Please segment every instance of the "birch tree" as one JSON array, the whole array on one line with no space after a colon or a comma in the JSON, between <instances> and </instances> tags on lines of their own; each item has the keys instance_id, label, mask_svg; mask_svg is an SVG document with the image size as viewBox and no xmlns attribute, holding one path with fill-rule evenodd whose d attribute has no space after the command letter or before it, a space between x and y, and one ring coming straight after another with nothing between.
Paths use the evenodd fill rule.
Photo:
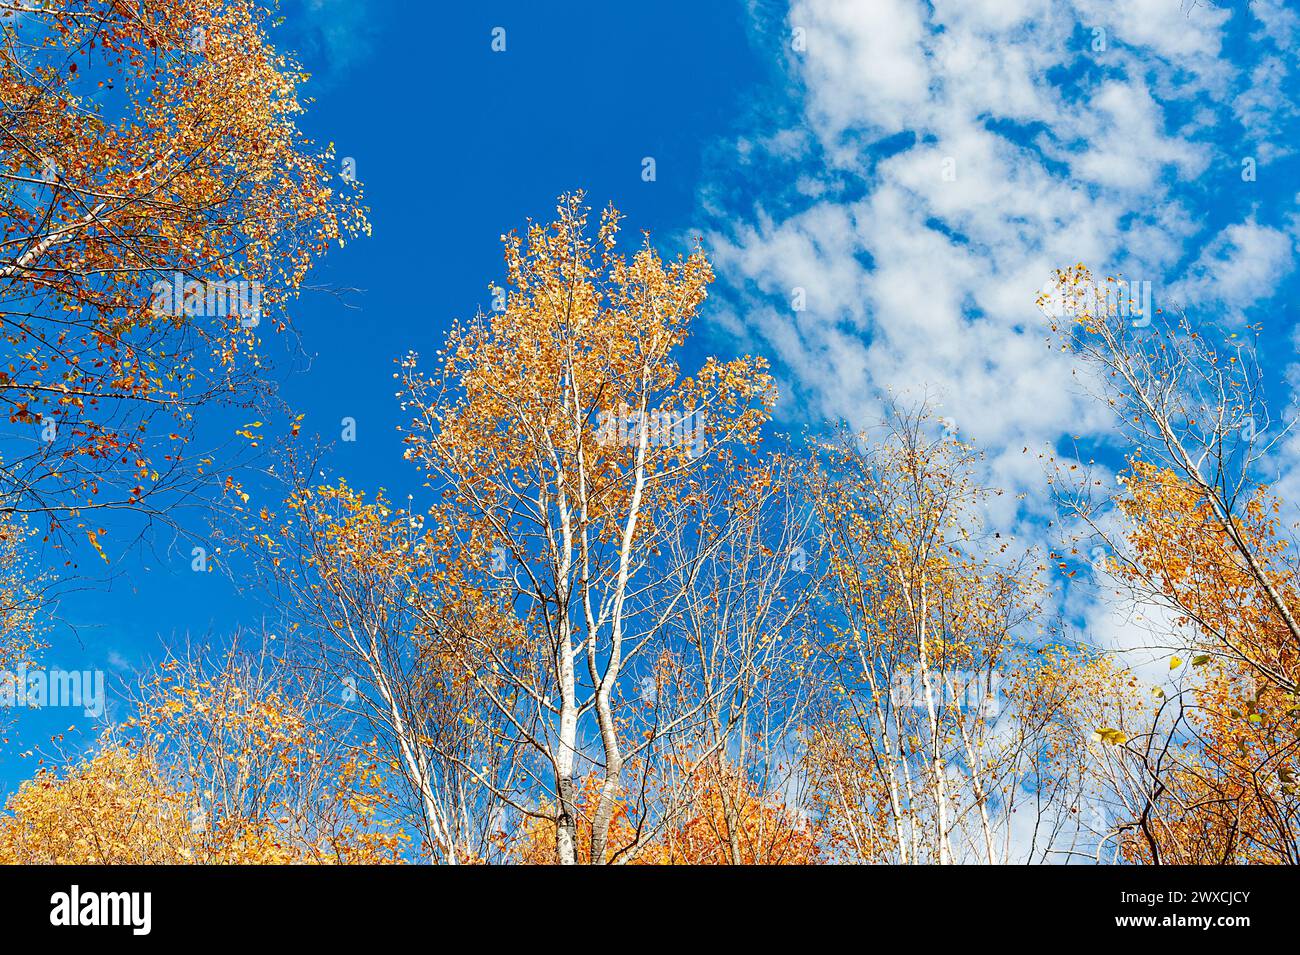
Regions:
<instances>
[{"instance_id":1,"label":"birch tree","mask_svg":"<svg viewBox=\"0 0 1300 955\"><path fill-rule=\"evenodd\" d=\"M1058 475L1055 483L1062 508L1090 539L1075 547L1075 552L1100 547L1103 565L1121 575L1133 598L1195 625L1200 648L1243 668L1284 693L1297 693L1295 663L1300 641L1292 568L1282 552L1296 546L1289 529L1273 525L1279 503L1268 495L1268 475L1291 427L1270 416L1255 347L1246 335L1196 325L1185 313L1148 315L1148 324L1138 326L1106 290L1114 281L1097 282L1086 268L1079 266L1057 273L1069 320L1054 320L1060 347L1076 354L1081 385L1112 410L1127 440L1132 475L1145 494L1160 486L1179 501L1178 507L1129 507L1126 521L1113 521L1115 490L1087 469L1075 476ZM1237 610L1270 622L1260 629L1240 628L1231 606L1207 600L1193 578L1199 571L1218 577L1228 563L1238 582ZM1160 557L1160 549L1202 532L1220 543L1209 566L1192 557L1177 567ZM1131 548L1125 535L1135 519L1140 528Z\"/></svg>"},{"instance_id":2,"label":"birch tree","mask_svg":"<svg viewBox=\"0 0 1300 955\"><path fill-rule=\"evenodd\" d=\"M1145 629L1152 649L1168 660L1170 679L1150 689L1156 697L1147 724L1114 736L1111 779L1118 800L1127 805L1128 857L1153 863L1295 862L1296 856L1296 708L1300 661L1294 529L1284 522L1287 507L1270 486L1277 478L1291 425L1270 414L1253 328L1225 329L1176 309L1135 320L1115 293L1116 279L1095 280L1088 268L1078 266L1056 273L1065 306L1053 319L1059 346L1078 357L1077 377L1112 413L1126 441L1126 460L1114 483L1094 465L1073 473L1059 468L1053 481L1063 513L1079 529L1060 558L1069 562L1085 551L1095 555L1096 577Z\"/></svg>"},{"instance_id":3,"label":"birch tree","mask_svg":"<svg viewBox=\"0 0 1300 955\"><path fill-rule=\"evenodd\" d=\"M364 724L380 746L407 828L418 835L420 856L433 863L499 862L504 849L500 839L502 802L495 793L518 791L516 741L488 701L510 692L472 645L485 640L500 649L514 639L514 624L500 612L469 564L446 558L455 551L451 523L394 506L381 493L370 499L344 482L311 487L291 465L293 487L282 514L265 513L264 530L253 535L271 569L268 575L295 645L297 664L322 673L335 704Z\"/></svg>"},{"instance_id":4,"label":"birch tree","mask_svg":"<svg viewBox=\"0 0 1300 955\"><path fill-rule=\"evenodd\" d=\"M974 482L975 451L951 437L934 435L926 411L891 407L879 434L846 435L823 447L814 481L817 516L828 558L827 600L833 609L824 626L820 674L826 685L823 706L810 722L807 764L819 807L842 855L862 861L908 863L1001 862L1035 850L1012 844L1013 815L1022 808L1042 819L1074 800L1059 774L1049 771L1049 735L1066 695L1046 696L1038 708L1021 705L1009 691L1039 685L1041 635L1037 632L1042 566L1027 552L1017 553L1010 538L985 527L983 507L997 493Z\"/></svg>"},{"instance_id":5,"label":"birch tree","mask_svg":"<svg viewBox=\"0 0 1300 955\"><path fill-rule=\"evenodd\" d=\"M457 530L460 561L483 568L511 625L492 635L467 625L448 637L474 648L471 676L529 753L535 785L527 798L500 793L516 811L554 824L556 862L575 863L580 787L594 776L590 861L624 861L641 843L613 845L610 825L621 799L643 787L651 745L703 712L703 701L668 725L638 723L639 692L628 693L652 669L699 566L725 545L727 533L697 546L668 548L669 541L689 538L733 462L750 453L776 395L761 359L705 360L689 378L677 365L713 274L701 249L666 262L646 238L629 258L616 251L620 217L611 207L592 231L581 194L562 197L554 222L504 237L506 280L497 297L501 309L454 328L429 375L412 354L401 363L403 401L412 414L407 453L447 505L442 518ZM432 604L421 604L428 619L440 613Z\"/></svg>"}]
</instances>

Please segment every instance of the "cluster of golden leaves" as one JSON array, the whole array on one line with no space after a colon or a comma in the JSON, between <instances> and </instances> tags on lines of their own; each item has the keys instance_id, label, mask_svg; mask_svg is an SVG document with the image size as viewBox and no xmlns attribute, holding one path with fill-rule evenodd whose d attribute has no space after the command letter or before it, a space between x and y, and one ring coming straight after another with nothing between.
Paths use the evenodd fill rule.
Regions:
<instances>
[{"instance_id":1,"label":"cluster of golden leaves","mask_svg":"<svg viewBox=\"0 0 1300 955\"><path fill-rule=\"evenodd\" d=\"M716 759L707 767L696 766L689 777L692 783L684 818L648 847L640 861L649 864L698 865L810 865L824 861L822 825L780 802L774 794L762 794L747 775Z\"/></svg>"},{"instance_id":2,"label":"cluster of golden leaves","mask_svg":"<svg viewBox=\"0 0 1300 955\"><path fill-rule=\"evenodd\" d=\"M465 541L456 534L458 523L446 507L436 507L426 515L398 509L380 493L371 500L341 479L337 484L298 488L286 501L286 515L274 533L262 541L283 574L294 579L316 607L365 607L373 624L408 636L425 678L462 693L469 691L469 669L480 667L484 645L507 657L517 651L522 641L521 626L486 585L480 571L492 555L476 540ZM278 555L282 548L302 558L299 566L287 566ZM342 619L326 615L325 626L340 630L349 624ZM463 712L469 704L462 698L457 707Z\"/></svg>"},{"instance_id":3,"label":"cluster of golden leaves","mask_svg":"<svg viewBox=\"0 0 1300 955\"><path fill-rule=\"evenodd\" d=\"M1165 864L1293 864L1300 803L1297 792L1300 701L1290 689L1300 678L1300 651L1258 578L1229 544L1204 495L1168 469L1134 460L1119 506L1130 523L1135 562L1120 573L1155 583L1180 615L1177 624L1194 632L1200 641L1189 664L1174 657L1173 666L1190 668L1192 706L1186 719L1191 731L1179 741L1173 768L1165 780L1164 803L1169 807L1150 834ZM1278 532L1279 502L1260 486L1246 504L1235 528L1276 590L1293 606L1296 595L1296 556ZM1152 861L1151 842L1135 839L1126 843L1131 859Z\"/></svg>"},{"instance_id":4,"label":"cluster of golden leaves","mask_svg":"<svg viewBox=\"0 0 1300 955\"><path fill-rule=\"evenodd\" d=\"M713 276L710 262L698 246L689 256L665 263L648 240L629 258L615 251L620 215L611 207L604 212L593 240L581 192L562 198L555 222L529 225L526 242L514 233L503 237L509 294L503 309L451 330L434 376L419 372L415 354L402 362L404 407L413 412L406 456L444 482L455 482L455 503L479 501L474 510L514 505L502 488L540 487L578 501L574 474L587 474L586 519L606 535L616 534L632 496L636 443L601 440L601 422L651 410L666 416L699 414L706 444L722 457L732 445L755 445L776 397L764 360L747 356L724 362L709 357L694 378L683 376L673 356L687 338ZM664 501L680 502L691 494L684 482L670 479L691 457L689 446L657 446L646 458L645 504L638 537L655 534L655 513ZM547 487L556 462L563 462L556 487Z\"/></svg>"},{"instance_id":5,"label":"cluster of golden leaves","mask_svg":"<svg viewBox=\"0 0 1300 955\"><path fill-rule=\"evenodd\" d=\"M40 614L43 578L33 567L33 559L26 546L32 534L23 515L0 512L0 673L12 672L16 667L29 661L39 648L43 621Z\"/></svg>"},{"instance_id":6,"label":"cluster of golden leaves","mask_svg":"<svg viewBox=\"0 0 1300 955\"><path fill-rule=\"evenodd\" d=\"M690 767L688 791L666 828L643 840L636 809L620 798L612 816L607 862L624 861L637 865L811 865L823 861L817 825L772 798L759 795L753 783L735 769L713 760L710 765ZM517 832L501 835L510 842L514 860L522 864L545 865L555 862L555 823L542 815L526 818ZM579 865L591 862L592 820L598 795L598 777L584 777L578 800L577 854ZM624 859L616 853L635 847Z\"/></svg>"},{"instance_id":7,"label":"cluster of golden leaves","mask_svg":"<svg viewBox=\"0 0 1300 955\"><path fill-rule=\"evenodd\" d=\"M0 360L0 398L11 423L50 429L19 476L16 459L2 464L10 492L28 508L47 513L56 526L96 502L135 507L176 486L196 406L230 399L257 387L256 331L238 314L203 315L203 308L155 309L151 287L160 280L241 281L262 285L262 315L283 327L282 310L326 247L370 228L354 194L341 194L333 179L333 149L314 146L295 128L304 73L269 43L264 7L249 0L185 0L147 5L105 0L52 0L0 12L0 179L7 183L0 201L0 320L6 353ZM92 525L78 525L84 533L103 535Z\"/></svg>"},{"instance_id":8,"label":"cluster of golden leaves","mask_svg":"<svg viewBox=\"0 0 1300 955\"><path fill-rule=\"evenodd\" d=\"M172 662L148 683L137 714L120 733L105 737L92 754L59 770L44 770L17 790L0 819L0 864L286 864L358 864L402 861L406 838L386 820L391 799L372 744L342 745L287 683L249 678L249 671L232 666L213 672Z\"/></svg>"}]
</instances>

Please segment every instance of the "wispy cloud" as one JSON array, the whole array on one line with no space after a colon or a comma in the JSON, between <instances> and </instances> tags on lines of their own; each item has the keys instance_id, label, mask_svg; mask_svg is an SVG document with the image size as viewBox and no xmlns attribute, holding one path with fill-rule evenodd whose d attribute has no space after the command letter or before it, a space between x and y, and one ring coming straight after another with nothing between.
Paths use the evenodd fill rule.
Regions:
<instances>
[{"instance_id":1,"label":"wispy cloud","mask_svg":"<svg viewBox=\"0 0 1300 955\"><path fill-rule=\"evenodd\" d=\"M1047 328L1034 301L1055 268L1084 261L1102 273L1152 281L1157 306L1178 300L1236 320L1275 297L1294 269L1294 184L1282 189L1269 164L1287 157L1295 119L1279 90L1292 80L1296 18L1277 2L1230 10L1166 0L1138 0L1121 8L1095 0L874 0L798 0L784 22L785 54L798 101L769 113L781 119L746 130L734 154L759 183L738 197L734 174L701 198L717 224L707 238L730 292L726 328L778 360L788 417L871 424L886 393L923 395L987 452L992 477L1007 490L1030 495L1022 506L1009 494L998 504L1026 536L1043 535L1047 511L1039 450L1064 447L1063 437L1113 434L1110 412L1084 395L1067 356L1046 347ZM1137 645L1086 600L1062 605L1080 625L1106 631L1104 643ZM755 34L768 40L782 32L769 25Z\"/></svg>"},{"instance_id":2,"label":"wispy cloud","mask_svg":"<svg viewBox=\"0 0 1300 955\"><path fill-rule=\"evenodd\" d=\"M1239 146L1282 127L1281 103L1260 94L1248 105L1249 125L1236 127L1238 142L1225 142L1221 126L1243 108L1237 94L1264 62L1272 84L1287 70L1272 44L1258 48L1257 64L1235 62L1223 53L1230 11L1203 6L1184 12L1174 0L1140 0L1118 15L1112 4L1050 0L880 0L871 4L802 0L790 12L786 28L802 37L786 54L802 95L796 128L756 130L745 138L746 162L784 162L786 190L773 189L771 177L743 209L729 198L710 241L723 272L739 291L733 322L776 353L809 415L868 420L882 391L929 386L968 435L992 446L1051 440L1090 422L1090 413L1069 390L1065 360L1047 353L1034 298L1053 268L1083 260L1098 268L1156 280L1159 295L1178 278L1180 291L1244 308L1262 300L1293 263L1278 229L1243 213L1236 224L1208 230L1203 208L1212 190L1226 207L1247 206L1264 194L1240 176ZM1270 7L1252 27L1263 30L1286 15ZM792 308L793 290L802 289L806 310Z\"/></svg>"}]
</instances>

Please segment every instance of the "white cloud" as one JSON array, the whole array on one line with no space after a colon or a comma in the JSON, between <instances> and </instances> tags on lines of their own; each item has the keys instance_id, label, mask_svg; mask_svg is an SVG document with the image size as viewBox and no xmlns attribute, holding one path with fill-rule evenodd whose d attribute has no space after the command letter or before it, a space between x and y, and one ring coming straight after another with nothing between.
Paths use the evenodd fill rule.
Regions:
<instances>
[{"instance_id":1,"label":"white cloud","mask_svg":"<svg viewBox=\"0 0 1300 955\"><path fill-rule=\"evenodd\" d=\"M1290 73L1289 67L1281 56L1266 56L1251 70L1249 86L1234 99L1233 108L1236 117L1246 130L1247 142L1259 164L1269 163L1289 155L1294 151L1290 143L1283 141L1283 121L1294 117L1297 113L1286 88Z\"/></svg>"},{"instance_id":2,"label":"white cloud","mask_svg":"<svg viewBox=\"0 0 1300 955\"><path fill-rule=\"evenodd\" d=\"M1188 239L1203 226L1183 202L1181 188L1218 168L1207 128L1219 120L1214 109L1186 107L1194 95L1227 109L1237 70L1219 56L1227 11L1203 6L1186 12L1167 0L1141 0L1116 18L1113 4L1089 1L883 0L864 5L837 0L801 0L791 10L789 25L805 30L808 48L792 60L806 91L804 126L766 136L798 170L792 179L800 201L792 212L771 201L709 239L724 278L757 294L744 305L743 326L780 357L806 401L806 415L871 419L881 391L926 387L942 394L965 431L986 444L1049 441L1080 422L1104 426L1070 391L1067 365L1043 347L1044 330L1033 299L1054 268L1084 260L1102 272L1157 278L1178 268ZM1254 303L1290 258L1276 231L1252 223L1228 231L1181 289ZM902 132L915 138L884 159L870 145ZM808 310L799 314L786 306L795 287L807 289ZM808 169L819 160L828 168L819 187ZM1105 30L1103 48L1094 50L1095 30Z\"/></svg>"},{"instance_id":3,"label":"white cloud","mask_svg":"<svg viewBox=\"0 0 1300 955\"><path fill-rule=\"evenodd\" d=\"M1065 355L1046 347L1047 330L1034 300L1054 269L1083 260L1102 273L1154 279L1158 302L1168 298L1163 279L1192 267L1176 292L1240 310L1264 299L1293 264L1289 238L1252 218L1223 229L1199 254L1188 243L1205 228L1201 197L1215 174L1237 179L1237 156L1227 154L1218 128L1238 110L1257 133L1273 129L1269 84L1281 80L1281 68L1266 61L1244 71L1220 55L1229 11L1203 6L1184 11L1175 0L1139 0L1121 10L1102 0L873 0L799 0L788 21L806 32L807 49L790 60L804 91L802 121L748 141L791 167L786 193L764 186L763 200L750 210L728 209L708 241L721 277L740 293L728 327L778 359L793 399L782 407L789 417L873 423L884 393L928 396L963 434L987 450L992 479L1007 490L1039 495L1025 507L1043 512L1041 450L1067 435L1102 436L1114 430L1109 412L1084 394ZM1285 11L1270 4L1256 15L1277 30L1294 29ZM789 307L795 287L806 289L807 310ZM1243 88L1256 89L1255 99L1233 106Z\"/></svg>"},{"instance_id":4,"label":"white cloud","mask_svg":"<svg viewBox=\"0 0 1300 955\"><path fill-rule=\"evenodd\" d=\"M1188 278L1172 287L1169 294L1187 308L1220 308L1237 317L1245 309L1271 296L1280 280L1288 275L1294 267L1292 239L1286 232L1256 223L1252 218L1221 230L1205 248L1189 271Z\"/></svg>"},{"instance_id":5,"label":"white cloud","mask_svg":"<svg viewBox=\"0 0 1300 955\"><path fill-rule=\"evenodd\" d=\"M1295 50L1297 37L1300 36L1300 13L1287 6L1290 0L1253 0L1249 6L1250 13L1258 19L1263 28L1261 33L1272 36L1279 48L1290 49L1293 57L1300 58L1300 51Z\"/></svg>"}]
</instances>

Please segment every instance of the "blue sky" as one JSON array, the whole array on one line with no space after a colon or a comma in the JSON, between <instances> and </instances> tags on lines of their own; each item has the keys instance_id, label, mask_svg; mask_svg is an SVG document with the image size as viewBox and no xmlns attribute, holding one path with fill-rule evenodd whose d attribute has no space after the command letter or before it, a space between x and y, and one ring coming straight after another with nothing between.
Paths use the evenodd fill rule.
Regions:
<instances>
[{"instance_id":1,"label":"blue sky","mask_svg":"<svg viewBox=\"0 0 1300 955\"><path fill-rule=\"evenodd\" d=\"M432 354L452 321L489 304L488 284L502 277L500 234L552 214L558 194L581 186L598 206L614 199L636 229L649 228L668 244L700 230L692 221L709 145L736 132L756 85L772 79L774 64L754 55L746 11L738 5L674 2L623 9L601 2L567 4L563 17L536 3L442 5L285 0L273 42L298 53L316 99L301 123L307 135L354 159L371 211L374 235L329 253L311 283L361 290L343 296L306 292L292 312L304 356L291 356L283 343L269 342L285 399L306 416L303 429L334 443L328 464L355 486L403 496L418 484L394 428L404 420L394 397L393 361L410 349ZM116 578L110 585L64 598L42 664L51 669L104 669L118 685L176 641L217 638L275 615L258 599L240 594L224 574L193 574L188 543L169 553L163 536L160 550L114 550ZM64 744L71 748L90 743L94 722L77 711L21 712L11 746L0 748L0 793L30 775L36 759L15 754L75 725ZM357 441L338 442L343 417L357 420ZM642 160L651 155L656 161L656 181L642 181ZM506 51L492 52L492 30L506 29ZM97 572L97 561L83 554L82 567Z\"/></svg>"},{"instance_id":2,"label":"blue sky","mask_svg":"<svg viewBox=\"0 0 1300 955\"><path fill-rule=\"evenodd\" d=\"M1054 446L1069 432L1106 446L1111 423L1071 388L1064 359L1049 354L1034 297L1053 268L1078 261L1152 282L1157 307L1180 303L1215 322L1265 321L1266 369L1276 377L1277 408L1290 404L1300 227L1300 120L1296 107L1300 15L1279 0L1216 7L1177 0L1139 0L1120 6L1095 0L803 0L792 5L746 2L396 4L350 0L282 0L275 43L300 55L316 100L301 124L310 136L353 158L371 210L373 235L330 254L312 282L360 290L342 297L307 292L292 311L309 367L283 371L282 395L306 416L304 428L336 440L343 416L357 419L357 441L335 444L329 466L357 486L405 497L415 474L401 459L392 362L409 349L431 354L452 320L488 303L488 283L500 277L499 234L551 213L557 193L581 186L597 206L611 200L670 249L701 233L719 271L700 347L714 353L763 352L776 363L783 389L780 417L790 426L838 418L867 425L884 390L927 391L965 434L988 449L991 478L1029 496L992 517L1034 540L1047 515L1040 465L1020 448ZM188 551L172 555L129 554L113 587L70 595L60 607L47 666L104 669L124 680L171 641L255 626L268 609L238 593L222 575L190 573ZM16 736L27 747L84 718L63 713L22 713ZM1080 597L1069 612L1103 644L1123 644L1123 628ZM0 789L7 790L33 770L12 745L0 751ZM1284 489L1298 448L1288 444L1277 462ZM492 52L493 28L505 28L506 51ZM654 157L656 181L642 181L643 158ZM793 290L803 289L807 309L791 309Z\"/></svg>"}]
</instances>

